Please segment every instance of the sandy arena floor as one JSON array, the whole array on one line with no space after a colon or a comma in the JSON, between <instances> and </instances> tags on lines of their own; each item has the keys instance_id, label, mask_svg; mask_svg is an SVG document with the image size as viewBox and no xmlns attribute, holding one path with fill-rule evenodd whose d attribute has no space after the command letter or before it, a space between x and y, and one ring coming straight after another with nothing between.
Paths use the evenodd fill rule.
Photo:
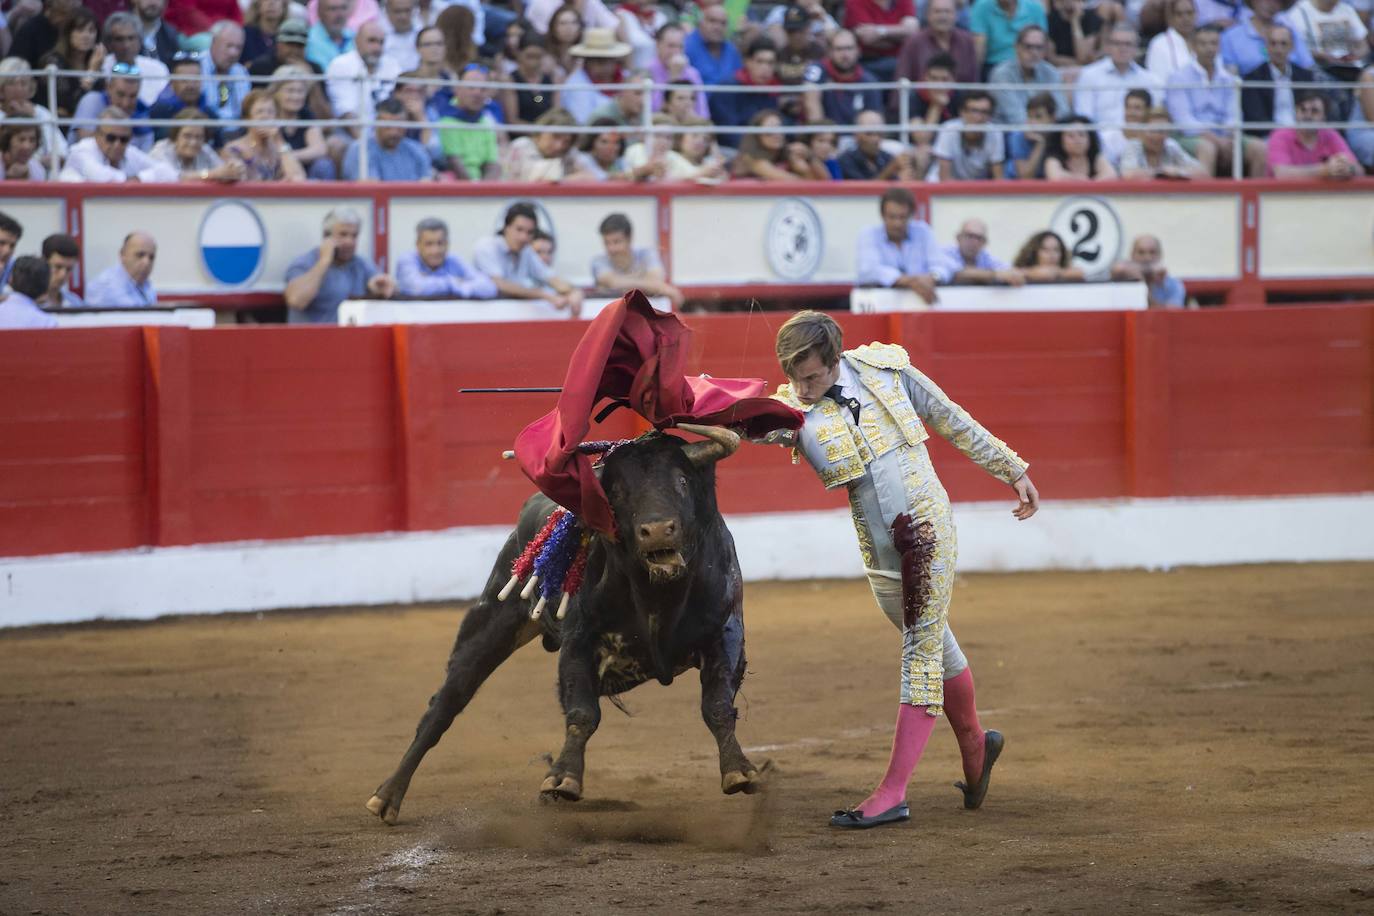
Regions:
<instances>
[{"instance_id":1,"label":"sandy arena floor","mask_svg":"<svg viewBox=\"0 0 1374 916\"><path fill-rule=\"evenodd\" d=\"M561 744L561 719L553 693L554 659L532 643L501 668L420 769L395 828L387 828L362 807L399 758L441 673L461 611L451 607L257 615L3 633L0 646L0 913L820 913L1374 913L1374 563L1133 573L965 576L957 587L953 621L976 673L984 724L1008 735L985 809L966 813L951 782L960 776L954 738L942 723L911 786L912 823L854 834L826 827L830 811L861 799L884 769L895 705L898 639L858 581L752 585L746 599L750 672L741 700L740 738L754 761L773 760L771 790L761 796L721 796L712 740L699 718L697 680L689 673L668 689L651 683L626 695L632 719L609 707L589 750L585 802L547 807L535 801L547 753Z\"/></svg>"}]
</instances>

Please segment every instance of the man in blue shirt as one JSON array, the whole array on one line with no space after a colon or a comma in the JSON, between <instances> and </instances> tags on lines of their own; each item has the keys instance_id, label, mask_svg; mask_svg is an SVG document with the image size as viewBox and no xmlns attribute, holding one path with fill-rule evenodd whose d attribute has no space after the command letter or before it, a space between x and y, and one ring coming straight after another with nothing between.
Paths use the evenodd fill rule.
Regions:
<instances>
[{"instance_id":1,"label":"man in blue shirt","mask_svg":"<svg viewBox=\"0 0 1374 916\"><path fill-rule=\"evenodd\" d=\"M285 275L286 285L283 296L288 308L288 324L337 323L338 306L346 299L370 296L389 299L395 292L395 282L368 259L357 253L357 242L363 220L355 210L346 207L332 209L323 220L324 235L320 246L296 258L288 267Z\"/></svg>"},{"instance_id":2,"label":"man in blue shirt","mask_svg":"<svg viewBox=\"0 0 1374 916\"><path fill-rule=\"evenodd\" d=\"M0 299L0 329L43 329L57 327L56 319L39 308L35 301L48 287L48 270L44 261L39 257L25 256L15 259L12 271L10 291Z\"/></svg>"},{"instance_id":3,"label":"man in blue shirt","mask_svg":"<svg viewBox=\"0 0 1374 916\"><path fill-rule=\"evenodd\" d=\"M76 264L80 255L79 243L71 236L58 233L45 238L41 247L42 256L48 266L49 274L48 286L45 294L37 300L39 304L48 307L63 307L68 308L84 306L84 302L67 288L72 269Z\"/></svg>"},{"instance_id":4,"label":"man in blue shirt","mask_svg":"<svg viewBox=\"0 0 1374 916\"><path fill-rule=\"evenodd\" d=\"M319 0L317 8L318 21L309 29L305 52L306 59L324 69L338 56L353 49L355 33L346 26L352 6L351 0Z\"/></svg>"},{"instance_id":5,"label":"man in blue shirt","mask_svg":"<svg viewBox=\"0 0 1374 916\"><path fill-rule=\"evenodd\" d=\"M950 282L957 284L1003 284L1013 286L1025 285L1025 276L987 251L989 232L986 223L978 219L969 219L962 224L956 236L956 243L943 248L942 253L952 274Z\"/></svg>"},{"instance_id":6,"label":"man in blue shirt","mask_svg":"<svg viewBox=\"0 0 1374 916\"><path fill-rule=\"evenodd\" d=\"M477 269L491 278L501 295L508 298L545 300L557 309L568 311L574 319L580 316L583 292L553 273L552 267L543 262L530 244L538 227L538 217L533 205L523 200L511 205L506 212L500 233L480 239L474 247L473 261Z\"/></svg>"},{"instance_id":7,"label":"man in blue shirt","mask_svg":"<svg viewBox=\"0 0 1374 916\"><path fill-rule=\"evenodd\" d=\"M697 30L686 37L684 44L684 51L690 64L699 74L705 85L722 85L730 82L738 71L743 68L743 59L727 35L730 15L720 3L703 9ZM723 95L708 96L708 101L714 111Z\"/></svg>"},{"instance_id":8,"label":"man in blue shirt","mask_svg":"<svg viewBox=\"0 0 1374 916\"><path fill-rule=\"evenodd\" d=\"M952 273L936 242L930 226L925 222L912 219L916 202L910 191L897 186L885 192L879 202L883 225L868 227L859 234L857 245L857 283L863 285L906 289L915 293L928 304L936 302L936 282L948 282Z\"/></svg>"},{"instance_id":9,"label":"man in blue shirt","mask_svg":"<svg viewBox=\"0 0 1374 916\"><path fill-rule=\"evenodd\" d=\"M1242 14L1242 20L1224 31L1221 42L1221 55L1224 63L1235 68L1237 74L1248 74L1268 61L1267 37L1272 26L1276 24L1288 26L1292 39L1292 48L1289 58L1290 63L1309 70L1316 66L1300 32L1284 13L1279 13L1279 0L1249 0L1251 9Z\"/></svg>"},{"instance_id":10,"label":"man in blue shirt","mask_svg":"<svg viewBox=\"0 0 1374 916\"><path fill-rule=\"evenodd\" d=\"M1162 245L1157 237L1150 235L1140 235L1132 242L1130 260L1119 262L1112 267L1112 279L1118 281L1138 281L1147 283L1148 307L1152 309L1186 309L1186 289L1180 280L1168 274L1162 260Z\"/></svg>"},{"instance_id":11,"label":"man in blue shirt","mask_svg":"<svg viewBox=\"0 0 1374 916\"><path fill-rule=\"evenodd\" d=\"M247 69L239 60L242 53L245 38L243 28L234 22L226 20L216 23L211 30L212 37L210 47L200 58L201 72L207 76L217 76L222 78L202 82L202 93L199 107L213 117L223 120L237 120L242 112L242 102L252 88Z\"/></svg>"},{"instance_id":12,"label":"man in blue shirt","mask_svg":"<svg viewBox=\"0 0 1374 916\"><path fill-rule=\"evenodd\" d=\"M1017 36L1027 26L1034 25L1047 32L1048 24L1044 6L1037 0L975 0L969 11L969 29L973 34L978 57L983 60L985 72L1006 60L1013 59Z\"/></svg>"},{"instance_id":13,"label":"man in blue shirt","mask_svg":"<svg viewBox=\"0 0 1374 916\"><path fill-rule=\"evenodd\" d=\"M449 233L445 222L433 217L422 219L416 226L417 239L416 250L400 257L396 266L397 295L405 297L424 298L489 299L498 296L498 290L490 277L473 269L457 257L449 253Z\"/></svg>"},{"instance_id":14,"label":"man in blue shirt","mask_svg":"<svg viewBox=\"0 0 1374 916\"><path fill-rule=\"evenodd\" d=\"M119 252L119 261L96 277L87 289L87 307L144 307L157 305L157 295L150 278L156 257L157 247L155 240L147 233L136 231L127 235Z\"/></svg>"},{"instance_id":15,"label":"man in blue shirt","mask_svg":"<svg viewBox=\"0 0 1374 916\"><path fill-rule=\"evenodd\" d=\"M429 153L421 143L405 136L409 117L402 102L392 96L376 105L377 124L369 138L352 140L346 152L343 163L343 179L350 181L360 180L360 144L368 142L368 178L383 181L426 181L432 179L432 167Z\"/></svg>"}]
</instances>

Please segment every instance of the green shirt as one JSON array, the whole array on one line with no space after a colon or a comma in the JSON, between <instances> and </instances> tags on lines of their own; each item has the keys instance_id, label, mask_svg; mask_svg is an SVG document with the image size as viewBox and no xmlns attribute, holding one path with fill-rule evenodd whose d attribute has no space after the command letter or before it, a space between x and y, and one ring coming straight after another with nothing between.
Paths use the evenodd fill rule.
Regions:
<instances>
[{"instance_id":1,"label":"green shirt","mask_svg":"<svg viewBox=\"0 0 1374 916\"><path fill-rule=\"evenodd\" d=\"M499 163L499 150L494 118L487 112L483 112L475 122L467 122L451 116L441 117L438 121L441 149L446 157L459 159L472 180L481 180L484 166L489 163ZM459 124L480 124L484 127L444 127Z\"/></svg>"},{"instance_id":2,"label":"green shirt","mask_svg":"<svg viewBox=\"0 0 1374 916\"><path fill-rule=\"evenodd\" d=\"M976 0L970 10L970 31L986 38L986 67L991 67L1013 57L1016 37L1022 28L1029 25L1035 25L1047 30L1047 20L1044 6L1037 0L1015 0L1017 6L1010 16L1000 7L996 0Z\"/></svg>"}]
</instances>

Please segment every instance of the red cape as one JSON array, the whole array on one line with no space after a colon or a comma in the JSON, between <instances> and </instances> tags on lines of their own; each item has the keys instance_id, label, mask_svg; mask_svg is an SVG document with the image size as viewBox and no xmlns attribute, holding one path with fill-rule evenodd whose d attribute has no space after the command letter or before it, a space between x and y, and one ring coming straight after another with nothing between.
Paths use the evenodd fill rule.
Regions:
<instances>
[{"instance_id":1,"label":"red cape","mask_svg":"<svg viewBox=\"0 0 1374 916\"><path fill-rule=\"evenodd\" d=\"M683 371L690 348L691 331L673 314L656 312L643 294L636 289L601 312L592 322L573 353L556 409L524 428L515 441L516 458L525 474L544 494L573 513L592 529L614 537L615 525L611 507L593 471L590 457L575 452L588 431L593 410L603 398L623 398L656 428L662 429L680 422L738 427L746 437L759 437L777 428L799 429L804 415L779 401L761 396L766 384L760 379L685 377Z\"/></svg>"}]
</instances>

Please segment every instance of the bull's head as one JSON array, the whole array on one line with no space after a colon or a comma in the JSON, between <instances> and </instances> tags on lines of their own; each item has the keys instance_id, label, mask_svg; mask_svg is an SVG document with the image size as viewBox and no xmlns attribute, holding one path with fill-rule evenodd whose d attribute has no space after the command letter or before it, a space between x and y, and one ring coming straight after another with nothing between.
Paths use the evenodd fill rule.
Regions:
<instances>
[{"instance_id":1,"label":"bull's head","mask_svg":"<svg viewBox=\"0 0 1374 916\"><path fill-rule=\"evenodd\" d=\"M667 436L647 441L638 448L619 450L607 458L602 481L617 519L623 550L630 551L654 585L675 582L686 573L700 523L716 513L713 464L733 453L739 446L739 435L724 428L679 424L680 429L703 436L707 440L683 444Z\"/></svg>"}]
</instances>

